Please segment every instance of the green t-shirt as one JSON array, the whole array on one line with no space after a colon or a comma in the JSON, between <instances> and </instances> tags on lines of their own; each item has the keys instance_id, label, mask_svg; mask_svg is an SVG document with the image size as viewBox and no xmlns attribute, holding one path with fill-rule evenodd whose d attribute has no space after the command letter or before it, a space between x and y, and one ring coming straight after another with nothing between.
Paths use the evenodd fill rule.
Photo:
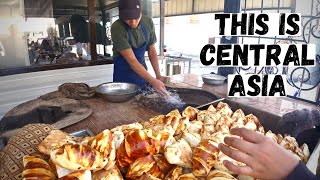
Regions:
<instances>
[{"instance_id":1,"label":"green t-shirt","mask_svg":"<svg viewBox=\"0 0 320 180\"><path fill-rule=\"evenodd\" d=\"M113 43L113 57L120 55L120 51L130 48L131 48L131 46L128 41L128 33L125 27L126 25L129 29L130 27L125 24L125 22L118 19L112 24L111 29L111 36ZM157 41L155 33L155 28L152 19L146 16L142 16L139 24L139 26L142 22L147 32L147 37L150 38L146 41L148 46L156 43ZM144 43L145 41L144 34L141 28L141 26L136 27L138 28L132 29L131 39L131 43L133 47L137 48L141 47Z\"/></svg>"}]
</instances>

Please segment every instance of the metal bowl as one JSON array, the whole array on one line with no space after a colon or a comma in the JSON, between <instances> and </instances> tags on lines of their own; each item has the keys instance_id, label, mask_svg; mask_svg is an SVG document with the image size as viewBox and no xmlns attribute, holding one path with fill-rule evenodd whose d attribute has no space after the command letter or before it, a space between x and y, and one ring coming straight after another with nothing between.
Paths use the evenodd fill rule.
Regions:
<instances>
[{"instance_id":1,"label":"metal bowl","mask_svg":"<svg viewBox=\"0 0 320 180\"><path fill-rule=\"evenodd\" d=\"M109 83L104 83L97 86L96 91L96 92L108 101L111 102L118 103L127 101L134 97L139 89L139 86L135 85L135 84L120 82L111 82Z\"/></svg>"},{"instance_id":2,"label":"metal bowl","mask_svg":"<svg viewBox=\"0 0 320 180\"><path fill-rule=\"evenodd\" d=\"M202 79L205 84L212 85L220 85L224 83L227 78L223 76L214 74L203 74L202 77Z\"/></svg>"}]
</instances>

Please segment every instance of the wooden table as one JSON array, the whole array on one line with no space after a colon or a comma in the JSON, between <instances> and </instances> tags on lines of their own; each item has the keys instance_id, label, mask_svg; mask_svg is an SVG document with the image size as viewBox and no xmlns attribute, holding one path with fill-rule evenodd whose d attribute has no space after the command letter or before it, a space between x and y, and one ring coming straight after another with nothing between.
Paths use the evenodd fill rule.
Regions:
<instances>
[{"instance_id":1,"label":"wooden table","mask_svg":"<svg viewBox=\"0 0 320 180\"><path fill-rule=\"evenodd\" d=\"M145 121L152 117L159 114L151 110L147 110L139 106L133 99L129 101L122 103L112 103L108 102L102 98L94 98L86 100L80 100L85 103L91 107L93 111L89 117L84 120L72 125L62 129L64 131L68 133L74 132L83 129L88 129L95 134L101 132L106 129L110 129L119 125L132 123L134 122Z\"/></svg>"}]
</instances>

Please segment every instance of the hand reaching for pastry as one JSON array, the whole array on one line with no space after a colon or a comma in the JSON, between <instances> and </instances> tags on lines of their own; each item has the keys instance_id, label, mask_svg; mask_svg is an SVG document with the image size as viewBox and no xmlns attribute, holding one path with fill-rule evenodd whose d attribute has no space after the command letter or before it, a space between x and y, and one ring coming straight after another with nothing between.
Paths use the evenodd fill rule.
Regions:
<instances>
[{"instance_id":1,"label":"hand reaching for pastry","mask_svg":"<svg viewBox=\"0 0 320 180\"><path fill-rule=\"evenodd\" d=\"M225 154L235 160L242 162L246 164L246 166L237 166L226 160L224 162L225 167L236 174L248 175L256 178L263 179L285 179L294 169L298 165L299 161L294 157L290 153L275 142L269 138L265 136L254 131L249 130L244 128L235 128L230 130L231 134L239 136L244 139L233 137L226 137L223 142L227 145L219 144L219 149ZM227 147L229 146L234 148Z\"/></svg>"}]
</instances>

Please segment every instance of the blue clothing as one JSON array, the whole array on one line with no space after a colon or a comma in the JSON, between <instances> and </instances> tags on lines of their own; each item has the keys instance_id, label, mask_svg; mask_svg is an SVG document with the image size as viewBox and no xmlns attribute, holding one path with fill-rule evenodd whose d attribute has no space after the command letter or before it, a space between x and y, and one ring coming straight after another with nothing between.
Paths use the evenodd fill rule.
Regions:
<instances>
[{"instance_id":1,"label":"blue clothing","mask_svg":"<svg viewBox=\"0 0 320 180\"><path fill-rule=\"evenodd\" d=\"M301 162L299 162L299 163L295 168L288 176L286 179L287 180L319 180L319 177L318 177L311 172L307 167L306 165Z\"/></svg>"},{"instance_id":2,"label":"blue clothing","mask_svg":"<svg viewBox=\"0 0 320 180\"><path fill-rule=\"evenodd\" d=\"M147 82L142 78L131 68L129 64L124 57L120 54L120 55L114 58L114 66L113 81L116 82L126 82L136 84L142 88L142 87L146 86ZM144 55L145 53L148 49L147 43L148 41L147 32L142 22L139 25L141 28L144 34L145 40L144 44L139 48L135 48L132 44L131 40L132 36L132 32L130 28L131 27L125 26L127 30L128 34L128 41L131 46L133 52L139 63L147 70L146 61L145 63Z\"/></svg>"}]
</instances>

